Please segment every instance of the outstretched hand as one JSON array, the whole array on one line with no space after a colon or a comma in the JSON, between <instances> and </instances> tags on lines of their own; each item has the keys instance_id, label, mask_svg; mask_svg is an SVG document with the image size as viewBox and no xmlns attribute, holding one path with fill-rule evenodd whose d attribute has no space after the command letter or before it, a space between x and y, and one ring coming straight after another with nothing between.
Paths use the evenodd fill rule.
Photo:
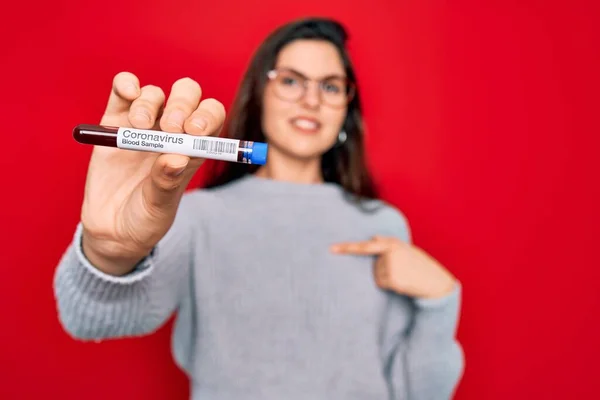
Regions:
<instances>
[{"instance_id":1,"label":"outstretched hand","mask_svg":"<svg viewBox=\"0 0 600 400\"><path fill-rule=\"evenodd\" d=\"M204 160L177 154L162 154L151 152L135 151L95 145L88 168L81 214L83 252L94 266L106 273L119 276L129 273L141 259L150 253L153 247L163 238L174 222L181 200L190 181ZM200 136L218 136L223 126L226 114L224 106L215 99L203 98L200 84L189 78L182 78L173 83L168 98L160 87L150 84L142 85L138 77L130 72L121 72L114 76L107 103L100 125L161 130L167 132Z\"/></svg>"},{"instance_id":2,"label":"outstretched hand","mask_svg":"<svg viewBox=\"0 0 600 400\"><path fill-rule=\"evenodd\" d=\"M414 246L394 237L374 236L371 240L339 243L333 245L330 250L337 254L368 255L376 257L373 271L375 282L380 288L393 291L399 294L421 298L438 298L448 295L454 288L456 279L443 266L424 251Z\"/></svg>"}]
</instances>

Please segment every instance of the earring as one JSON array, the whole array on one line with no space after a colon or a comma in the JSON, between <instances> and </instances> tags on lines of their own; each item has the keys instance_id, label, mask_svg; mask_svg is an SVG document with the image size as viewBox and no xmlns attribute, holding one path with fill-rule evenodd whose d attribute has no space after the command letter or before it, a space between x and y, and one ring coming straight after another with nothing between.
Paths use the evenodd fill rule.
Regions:
<instances>
[{"instance_id":1,"label":"earring","mask_svg":"<svg viewBox=\"0 0 600 400\"><path fill-rule=\"evenodd\" d=\"M347 139L347 135L345 131L343 129L338 135L338 145L343 145Z\"/></svg>"}]
</instances>

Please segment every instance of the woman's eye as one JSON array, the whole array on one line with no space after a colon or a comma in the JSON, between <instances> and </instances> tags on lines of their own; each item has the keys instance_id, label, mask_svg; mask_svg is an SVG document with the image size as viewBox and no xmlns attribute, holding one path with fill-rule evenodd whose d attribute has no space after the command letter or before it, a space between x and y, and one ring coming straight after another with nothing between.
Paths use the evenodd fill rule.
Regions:
<instances>
[{"instance_id":1,"label":"woman's eye","mask_svg":"<svg viewBox=\"0 0 600 400\"><path fill-rule=\"evenodd\" d=\"M297 82L296 81L294 78L289 77L284 77L282 80L285 85L292 85Z\"/></svg>"},{"instance_id":2,"label":"woman's eye","mask_svg":"<svg viewBox=\"0 0 600 400\"><path fill-rule=\"evenodd\" d=\"M323 86L324 90L331 93L338 93L342 90L341 89L338 85L331 83L325 83Z\"/></svg>"}]
</instances>

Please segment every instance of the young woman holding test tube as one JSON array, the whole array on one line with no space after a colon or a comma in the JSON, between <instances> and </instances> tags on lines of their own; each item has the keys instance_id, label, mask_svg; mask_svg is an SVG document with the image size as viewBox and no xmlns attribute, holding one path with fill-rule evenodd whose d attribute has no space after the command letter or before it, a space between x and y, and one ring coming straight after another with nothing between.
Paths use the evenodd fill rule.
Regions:
<instances>
[{"instance_id":1,"label":"young woman holding test tube","mask_svg":"<svg viewBox=\"0 0 600 400\"><path fill-rule=\"evenodd\" d=\"M146 335L158 330L174 312L177 316L173 337L173 357L190 378L192 399L203 400L435 400L451 398L463 371L463 353L455 337L459 314L461 285L445 267L411 243L410 229L403 213L377 198L364 162L363 129L359 91L346 45L346 32L340 24L329 19L311 18L288 23L272 33L255 53L225 125L228 138L269 144L266 165L224 161L204 188L185 192L186 186L205 159L199 157L94 146L88 171L80 224L57 269L54 283L60 322L73 337L90 340ZM186 77L174 83L168 99L159 87L141 83L133 73L116 74L101 125L204 137L220 135L227 116L222 103L203 96L200 84Z\"/></svg>"}]
</instances>

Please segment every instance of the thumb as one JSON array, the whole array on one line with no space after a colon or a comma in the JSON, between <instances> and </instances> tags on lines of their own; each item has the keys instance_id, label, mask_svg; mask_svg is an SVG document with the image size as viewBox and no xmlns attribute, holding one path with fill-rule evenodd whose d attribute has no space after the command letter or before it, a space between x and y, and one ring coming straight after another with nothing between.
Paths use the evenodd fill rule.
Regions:
<instances>
[{"instance_id":1,"label":"thumb","mask_svg":"<svg viewBox=\"0 0 600 400\"><path fill-rule=\"evenodd\" d=\"M186 156L171 154L162 154L156 158L152 167L149 179L144 182L143 193L146 204L154 210L164 210L177 207L181 195L192 177L194 172L189 169L190 158Z\"/></svg>"}]
</instances>

